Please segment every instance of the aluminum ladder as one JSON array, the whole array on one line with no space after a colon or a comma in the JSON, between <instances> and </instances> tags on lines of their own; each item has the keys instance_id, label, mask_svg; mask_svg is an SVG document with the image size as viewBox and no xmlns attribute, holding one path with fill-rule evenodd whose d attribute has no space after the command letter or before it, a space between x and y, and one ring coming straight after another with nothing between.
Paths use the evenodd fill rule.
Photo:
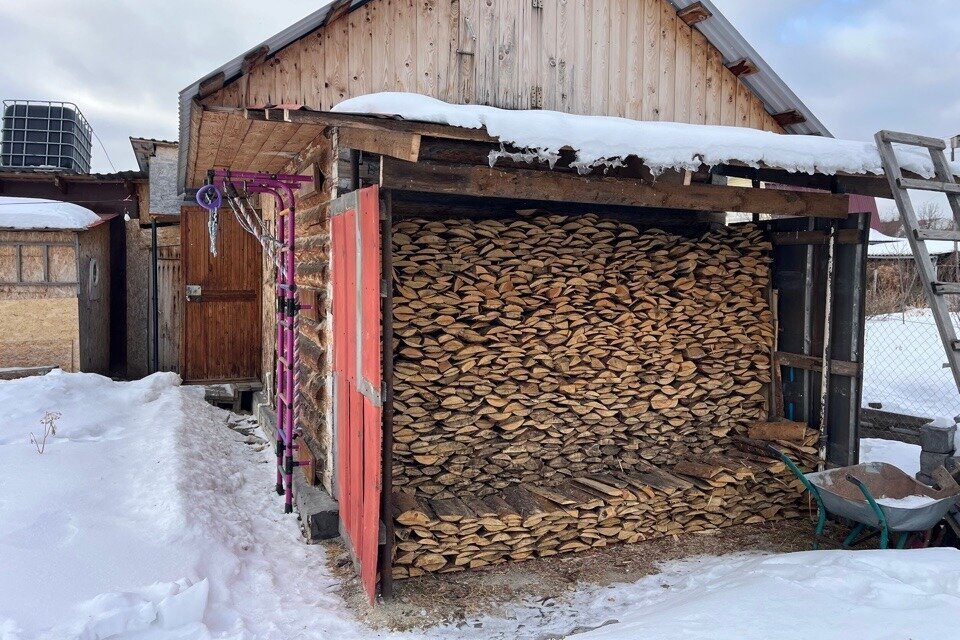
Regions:
<instances>
[{"instance_id":1,"label":"aluminum ladder","mask_svg":"<svg viewBox=\"0 0 960 640\"><path fill-rule=\"evenodd\" d=\"M907 239L912 251L929 305L933 313L953 377L960 392L960 345L948 309L946 296L960 295L960 283L940 282L926 245L926 240L943 240L960 242L960 185L956 181L945 155L946 144L944 140L904 133L883 130L876 133L875 138L884 170L889 182L891 192L900 213ZM912 189L943 193L947 197L955 224L955 230L920 229L908 189ZM924 148L929 152L935 172L935 177L931 179L904 178L893 144Z\"/></svg>"}]
</instances>

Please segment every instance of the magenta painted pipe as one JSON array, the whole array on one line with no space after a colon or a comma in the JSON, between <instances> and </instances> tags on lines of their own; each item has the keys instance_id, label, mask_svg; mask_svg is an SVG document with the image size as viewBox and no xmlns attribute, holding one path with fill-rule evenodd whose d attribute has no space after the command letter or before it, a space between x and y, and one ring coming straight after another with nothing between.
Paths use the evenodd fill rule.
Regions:
<instances>
[{"instance_id":1,"label":"magenta painted pipe","mask_svg":"<svg viewBox=\"0 0 960 640\"><path fill-rule=\"evenodd\" d=\"M273 196L276 204L276 238L281 247L275 278L276 307L275 314L277 327L275 352L276 358L275 379L277 458L276 491L284 497L284 512L290 514L293 510L293 468L297 465L293 458L295 449L298 369L297 332L297 297L295 251L295 189L313 180L311 176L230 171L219 169L213 171L213 183L224 193L224 185L228 183L239 192L268 194Z\"/></svg>"}]
</instances>

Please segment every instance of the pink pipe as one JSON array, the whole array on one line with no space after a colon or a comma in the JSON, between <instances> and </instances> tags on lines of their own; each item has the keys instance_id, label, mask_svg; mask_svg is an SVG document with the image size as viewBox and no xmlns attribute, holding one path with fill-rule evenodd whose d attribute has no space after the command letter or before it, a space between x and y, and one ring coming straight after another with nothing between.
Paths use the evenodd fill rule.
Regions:
<instances>
[{"instance_id":1,"label":"pink pipe","mask_svg":"<svg viewBox=\"0 0 960 640\"><path fill-rule=\"evenodd\" d=\"M222 191L227 183L240 192L272 194L277 206L276 227L277 239L283 248L275 282L277 305L275 316L277 325L275 382L277 403L277 467L276 490L285 497L284 511L289 514L293 509L293 468L298 465L293 459L295 446L297 379L297 305L295 247L295 192L303 183L312 182L312 177L307 176L214 170L213 181Z\"/></svg>"}]
</instances>

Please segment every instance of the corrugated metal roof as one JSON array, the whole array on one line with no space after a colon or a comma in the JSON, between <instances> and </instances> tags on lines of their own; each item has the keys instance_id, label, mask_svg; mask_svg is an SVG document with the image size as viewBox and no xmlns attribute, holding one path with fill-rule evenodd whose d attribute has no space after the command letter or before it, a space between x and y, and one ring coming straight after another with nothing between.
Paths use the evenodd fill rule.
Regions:
<instances>
[{"instance_id":1,"label":"corrugated metal roof","mask_svg":"<svg viewBox=\"0 0 960 640\"><path fill-rule=\"evenodd\" d=\"M774 114L796 109L806 118L806 122L785 127L788 133L833 136L812 112L759 55L736 29L709 0L700 0L711 12L712 16L696 25L710 43L720 51L726 63L746 58L753 62L758 71L740 78L764 103L769 113ZM185 183L188 147L190 143L190 113L202 82L222 72L225 84L240 75L245 57L250 53L264 49L268 57L323 25L330 11L340 0L331 0L309 15L204 76L181 91L179 105L180 140L185 142L179 148L178 186L182 191ZM669 0L678 10L693 4L698 0ZM352 0L349 10L353 11L372 0Z\"/></svg>"},{"instance_id":2,"label":"corrugated metal roof","mask_svg":"<svg viewBox=\"0 0 960 640\"><path fill-rule=\"evenodd\" d=\"M739 32L713 4L710 0L668 0L679 10L685 8L700 1L713 15L693 26L704 35L711 44L719 50L726 64L746 59L752 62L757 69L756 73L741 76L740 80L752 90L763 102L771 115L796 110L806 118L806 122L784 127L787 132L793 134L809 134L833 137L829 130L819 121L813 113L773 70Z\"/></svg>"}]
</instances>

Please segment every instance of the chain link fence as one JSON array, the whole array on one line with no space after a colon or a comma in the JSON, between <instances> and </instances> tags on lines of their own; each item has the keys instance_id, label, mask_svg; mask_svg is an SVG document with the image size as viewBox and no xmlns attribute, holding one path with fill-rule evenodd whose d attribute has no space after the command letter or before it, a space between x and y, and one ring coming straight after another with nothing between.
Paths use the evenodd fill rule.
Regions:
<instances>
[{"instance_id":1,"label":"chain link fence","mask_svg":"<svg viewBox=\"0 0 960 640\"><path fill-rule=\"evenodd\" d=\"M912 258L868 260L868 282L866 298L865 355L863 397L863 405L888 412L930 419L960 417L960 397L950 369L947 365L942 343L931 311L927 302ZM957 281L957 254L940 257L938 269L942 281ZM960 332L960 306L951 308L955 328Z\"/></svg>"}]
</instances>

